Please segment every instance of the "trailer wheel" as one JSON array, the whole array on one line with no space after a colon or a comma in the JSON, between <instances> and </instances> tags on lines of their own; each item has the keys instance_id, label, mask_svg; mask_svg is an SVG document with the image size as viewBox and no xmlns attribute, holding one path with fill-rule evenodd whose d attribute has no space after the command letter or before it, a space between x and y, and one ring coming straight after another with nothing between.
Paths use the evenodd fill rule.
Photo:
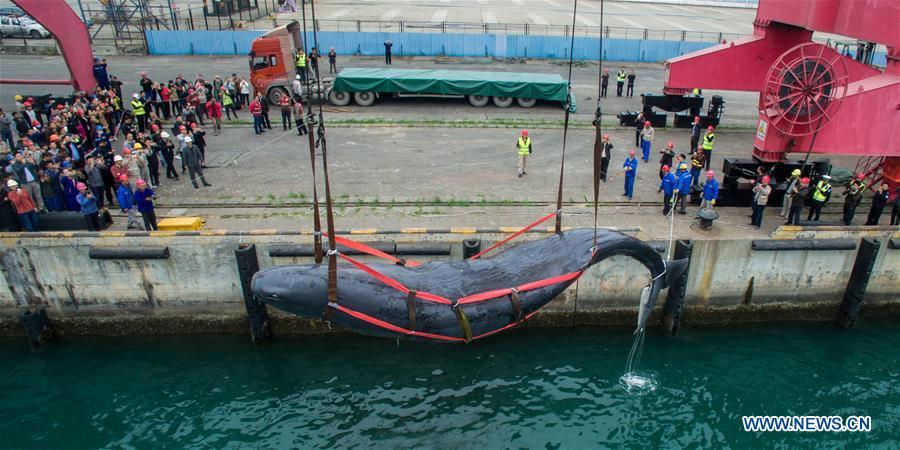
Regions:
<instances>
[{"instance_id":1,"label":"trailer wheel","mask_svg":"<svg viewBox=\"0 0 900 450\"><path fill-rule=\"evenodd\" d=\"M537 100L533 98L517 98L516 101L519 106L525 108L530 108L534 106L535 106Z\"/></svg>"},{"instance_id":2,"label":"trailer wheel","mask_svg":"<svg viewBox=\"0 0 900 450\"><path fill-rule=\"evenodd\" d=\"M474 95L468 95L468 99L471 105L475 107L483 107L487 105L490 101L490 96Z\"/></svg>"},{"instance_id":3,"label":"trailer wheel","mask_svg":"<svg viewBox=\"0 0 900 450\"><path fill-rule=\"evenodd\" d=\"M368 91L364 91L362 92L358 92L354 93L354 99L357 104L361 106L370 106L374 104L375 100L375 93Z\"/></svg>"},{"instance_id":4,"label":"trailer wheel","mask_svg":"<svg viewBox=\"0 0 900 450\"><path fill-rule=\"evenodd\" d=\"M336 106L345 106L349 105L352 96L348 93L344 92L333 91L333 89L328 96L331 103Z\"/></svg>"},{"instance_id":5,"label":"trailer wheel","mask_svg":"<svg viewBox=\"0 0 900 450\"><path fill-rule=\"evenodd\" d=\"M40 32L36 30L33 30L29 32L29 36L33 39L40 39L42 36Z\"/></svg>"},{"instance_id":6,"label":"trailer wheel","mask_svg":"<svg viewBox=\"0 0 900 450\"><path fill-rule=\"evenodd\" d=\"M280 101L282 97L287 96L290 98L288 92L285 88L276 86L269 89L267 97L268 100L271 105L280 105Z\"/></svg>"},{"instance_id":7,"label":"trailer wheel","mask_svg":"<svg viewBox=\"0 0 900 450\"><path fill-rule=\"evenodd\" d=\"M514 100L512 97L494 96L493 99L494 104L498 107L504 108L509 107L513 104Z\"/></svg>"}]
</instances>

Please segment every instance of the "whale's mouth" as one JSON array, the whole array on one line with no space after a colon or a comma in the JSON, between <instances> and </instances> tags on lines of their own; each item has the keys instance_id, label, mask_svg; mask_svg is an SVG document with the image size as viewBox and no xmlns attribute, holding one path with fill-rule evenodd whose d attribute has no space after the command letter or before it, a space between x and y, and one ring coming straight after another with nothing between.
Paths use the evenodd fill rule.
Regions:
<instances>
[{"instance_id":1,"label":"whale's mouth","mask_svg":"<svg viewBox=\"0 0 900 450\"><path fill-rule=\"evenodd\" d=\"M286 266L274 267L257 272L254 276L251 283L251 291L257 300L282 310L307 317L320 317L327 301L327 283L323 281L318 264L309 266Z\"/></svg>"}]
</instances>

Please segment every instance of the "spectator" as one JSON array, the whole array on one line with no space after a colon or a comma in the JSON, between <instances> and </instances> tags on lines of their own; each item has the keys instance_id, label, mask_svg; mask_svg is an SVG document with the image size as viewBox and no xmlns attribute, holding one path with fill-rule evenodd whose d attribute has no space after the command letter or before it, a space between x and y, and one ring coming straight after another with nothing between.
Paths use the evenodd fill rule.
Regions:
<instances>
[{"instance_id":1,"label":"spectator","mask_svg":"<svg viewBox=\"0 0 900 450\"><path fill-rule=\"evenodd\" d=\"M105 58L101 58L95 57L94 60L93 70L93 74L98 84L101 89L109 89L110 83L109 76L107 70L107 64Z\"/></svg>"},{"instance_id":2,"label":"spectator","mask_svg":"<svg viewBox=\"0 0 900 450\"><path fill-rule=\"evenodd\" d=\"M303 86L300 75L296 75L294 80L292 84L292 90L294 95L297 96L301 96L303 93Z\"/></svg>"},{"instance_id":3,"label":"spectator","mask_svg":"<svg viewBox=\"0 0 900 450\"><path fill-rule=\"evenodd\" d=\"M857 207L858 207L862 200L866 187L863 181L866 175L859 173L852 179L843 193L845 197L845 202L843 210L843 224L847 226L851 225Z\"/></svg>"},{"instance_id":4,"label":"spectator","mask_svg":"<svg viewBox=\"0 0 900 450\"><path fill-rule=\"evenodd\" d=\"M309 61L311 69L314 71L316 78L320 77L318 62L321 55L316 47L312 47L309 56Z\"/></svg>"},{"instance_id":5,"label":"spectator","mask_svg":"<svg viewBox=\"0 0 900 450\"><path fill-rule=\"evenodd\" d=\"M262 109L261 104L262 94L259 94L251 103L249 107L249 111L253 117L253 123L255 134L259 135L265 131L262 120Z\"/></svg>"},{"instance_id":6,"label":"spectator","mask_svg":"<svg viewBox=\"0 0 900 450\"><path fill-rule=\"evenodd\" d=\"M804 204L810 192L809 187L810 179L804 176L792 191L791 206L787 220L784 225L799 225L799 221L803 210Z\"/></svg>"},{"instance_id":7,"label":"spectator","mask_svg":"<svg viewBox=\"0 0 900 450\"><path fill-rule=\"evenodd\" d=\"M182 157L188 168L191 182L195 188L199 188L197 181L199 178L204 186L213 186L205 180L202 168L202 157L198 148L193 143L193 139L189 136L184 139L187 145L182 152Z\"/></svg>"},{"instance_id":8,"label":"spectator","mask_svg":"<svg viewBox=\"0 0 900 450\"><path fill-rule=\"evenodd\" d=\"M329 66L329 73L337 73L338 71L336 67L336 53L334 47L331 47L327 56L328 56Z\"/></svg>"},{"instance_id":9,"label":"spectator","mask_svg":"<svg viewBox=\"0 0 900 450\"><path fill-rule=\"evenodd\" d=\"M159 187L159 166L160 162L159 157L160 152L159 148L151 137L146 137L144 141L144 148L146 163L146 172L149 177L150 183L153 187Z\"/></svg>"},{"instance_id":10,"label":"spectator","mask_svg":"<svg viewBox=\"0 0 900 450\"><path fill-rule=\"evenodd\" d=\"M55 168L55 164L51 163L46 165L44 169L39 171L41 182L41 193L46 209L51 212L59 212L63 211L62 194L60 187L60 174Z\"/></svg>"},{"instance_id":11,"label":"spectator","mask_svg":"<svg viewBox=\"0 0 900 450\"><path fill-rule=\"evenodd\" d=\"M882 183L878 190L874 195L871 208L867 220L866 225L878 225L881 216L886 206L887 206L890 195L889 186L887 183Z\"/></svg>"},{"instance_id":12,"label":"spectator","mask_svg":"<svg viewBox=\"0 0 900 450\"><path fill-rule=\"evenodd\" d=\"M130 187L128 175L122 175L119 179L119 186L117 190L117 197L120 209L127 214L127 229L140 229L141 225L136 218L136 208L134 194Z\"/></svg>"},{"instance_id":13,"label":"spectator","mask_svg":"<svg viewBox=\"0 0 900 450\"><path fill-rule=\"evenodd\" d=\"M636 76L634 69L632 68L627 76L627 86L626 97L633 97L634 86L635 82Z\"/></svg>"},{"instance_id":14,"label":"spectator","mask_svg":"<svg viewBox=\"0 0 900 450\"><path fill-rule=\"evenodd\" d=\"M6 231L15 232L21 231L20 220L13 204L9 198L9 194L12 190L8 185L9 181L12 181L12 175L7 175L2 178L2 183L0 183L0 227Z\"/></svg>"},{"instance_id":15,"label":"spectator","mask_svg":"<svg viewBox=\"0 0 900 450\"><path fill-rule=\"evenodd\" d=\"M283 131L287 131L292 125L291 121L291 117L292 103L290 97L286 95L282 95L280 98L280 106L283 129Z\"/></svg>"},{"instance_id":16,"label":"spectator","mask_svg":"<svg viewBox=\"0 0 900 450\"><path fill-rule=\"evenodd\" d=\"M635 127L635 147L641 147L641 138L644 127L646 120L643 114L643 112L639 112L636 118L634 123Z\"/></svg>"},{"instance_id":17,"label":"spectator","mask_svg":"<svg viewBox=\"0 0 900 450\"><path fill-rule=\"evenodd\" d=\"M205 140L206 133L197 123L191 123L191 136L193 140L193 144L197 147L200 152L201 156L201 161L202 167L206 168L205 159L205 151L207 144Z\"/></svg>"},{"instance_id":18,"label":"spectator","mask_svg":"<svg viewBox=\"0 0 900 450\"><path fill-rule=\"evenodd\" d=\"M264 95L260 94L259 101L261 108L262 123L264 127L268 129L272 129L272 128L269 116L269 105L267 100Z\"/></svg>"},{"instance_id":19,"label":"spectator","mask_svg":"<svg viewBox=\"0 0 900 450\"><path fill-rule=\"evenodd\" d=\"M4 142L8 145L8 149L12 150L15 146L13 138L13 120L0 108L0 141Z\"/></svg>"},{"instance_id":20,"label":"spectator","mask_svg":"<svg viewBox=\"0 0 900 450\"><path fill-rule=\"evenodd\" d=\"M157 140L157 145L162 153L164 164L166 168L166 178L178 180L179 176L175 166L174 160L176 151L173 143L170 139L170 135L166 132L161 132Z\"/></svg>"},{"instance_id":21,"label":"spectator","mask_svg":"<svg viewBox=\"0 0 900 450\"><path fill-rule=\"evenodd\" d=\"M158 230L157 223L153 201L156 199L156 193L150 188L149 188L144 180L140 179L137 182L137 190L134 195L138 210L142 217L145 230Z\"/></svg>"},{"instance_id":22,"label":"spectator","mask_svg":"<svg viewBox=\"0 0 900 450\"><path fill-rule=\"evenodd\" d=\"M601 76L601 98L606 98L607 96L607 90L609 81L609 77L610 77L608 69L605 68Z\"/></svg>"},{"instance_id":23,"label":"spectator","mask_svg":"<svg viewBox=\"0 0 900 450\"><path fill-rule=\"evenodd\" d=\"M60 184L62 187L62 191L65 209L67 211L78 211L80 208L77 199L78 190L77 189L77 183L75 176L70 169L67 168L62 170L62 174L60 177Z\"/></svg>"},{"instance_id":24,"label":"spectator","mask_svg":"<svg viewBox=\"0 0 900 450\"><path fill-rule=\"evenodd\" d=\"M241 78L239 83L239 87L241 98L241 105L245 106L249 105L250 93L250 85L245 78Z\"/></svg>"},{"instance_id":25,"label":"spectator","mask_svg":"<svg viewBox=\"0 0 900 450\"><path fill-rule=\"evenodd\" d=\"M673 162L675 154L673 142L669 141L664 149L659 152L661 154L660 163L660 170L659 174L661 181L664 176L664 174L662 170L662 166L671 166Z\"/></svg>"},{"instance_id":26,"label":"spectator","mask_svg":"<svg viewBox=\"0 0 900 450\"><path fill-rule=\"evenodd\" d=\"M801 172L800 169L794 169L791 174L791 177L787 180L787 184L784 195L782 208L779 216L783 218L787 218L791 207L791 203L793 199L792 192L796 190L796 188L799 184Z\"/></svg>"},{"instance_id":27,"label":"spectator","mask_svg":"<svg viewBox=\"0 0 900 450\"><path fill-rule=\"evenodd\" d=\"M761 228L763 220L764 211L768 201L768 198L771 192L770 177L766 175L762 178L760 183L753 188L754 197L752 206L753 210L752 216L751 225Z\"/></svg>"},{"instance_id":28,"label":"spectator","mask_svg":"<svg viewBox=\"0 0 900 450\"><path fill-rule=\"evenodd\" d=\"M16 187L31 196L32 201L38 211L44 211L45 209L40 191L39 180L37 173L38 168L32 153L26 157L23 153L16 154L12 163L5 168L7 172L13 174L17 182ZM22 214L19 209L19 214Z\"/></svg>"},{"instance_id":29,"label":"spectator","mask_svg":"<svg viewBox=\"0 0 900 450\"><path fill-rule=\"evenodd\" d=\"M213 125L214 135L218 135L221 131L222 104L215 99L210 99L206 105L207 113ZM237 118L236 111L234 116Z\"/></svg>"},{"instance_id":30,"label":"spectator","mask_svg":"<svg viewBox=\"0 0 900 450\"><path fill-rule=\"evenodd\" d=\"M896 187L894 194L894 200L892 206L891 221L890 225L895 226L900 224L900 187Z\"/></svg>"},{"instance_id":31,"label":"spectator","mask_svg":"<svg viewBox=\"0 0 900 450\"><path fill-rule=\"evenodd\" d=\"M236 107L234 101L229 93L223 88L220 91L220 96L222 99L221 107L219 109L219 117L221 117L221 109L224 108L227 120L231 120L231 116L233 113L235 121L240 118L237 116ZM211 99L210 103L214 102L218 103L216 99ZM207 108L207 112L209 113L209 108Z\"/></svg>"},{"instance_id":32,"label":"spectator","mask_svg":"<svg viewBox=\"0 0 900 450\"><path fill-rule=\"evenodd\" d=\"M77 201L80 206L80 212L84 215L85 221L88 231L102 231L99 219L99 214L98 197L90 190L88 186L83 183L78 183L77 188L79 192L77 195Z\"/></svg>"},{"instance_id":33,"label":"spectator","mask_svg":"<svg viewBox=\"0 0 900 450\"><path fill-rule=\"evenodd\" d=\"M9 200L13 205L18 215L23 227L26 231L35 232L38 228L38 218L35 205L30 194L22 189L19 184L14 180L10 180L6 183L9 190L7 195Z\"/></svg>"},{"instance_id":34,"label":"spectator","mask_svg":"<svg viewBox=\"0 0 900 450\"><path fill-rule=\"evenodd\" d=\"M383 43L385 50L385 64L387 65L391 65L392 63L392 48L393 44L391 40L387 40Z\"/></svg>"},{"instance_id":35,"label":"spectator","mask_svg":"<svg viewBox=\"0 0 900 450\"><path fill-rule=\"evenodd\" d=\"M104 204L103 194L104 188L104 184L102 172L105 167L102 158L96 157L88 157L84 169L87 180L87 186L90 190L96 202L99 209L104 209Z\"/></svg>"}]
</instances>

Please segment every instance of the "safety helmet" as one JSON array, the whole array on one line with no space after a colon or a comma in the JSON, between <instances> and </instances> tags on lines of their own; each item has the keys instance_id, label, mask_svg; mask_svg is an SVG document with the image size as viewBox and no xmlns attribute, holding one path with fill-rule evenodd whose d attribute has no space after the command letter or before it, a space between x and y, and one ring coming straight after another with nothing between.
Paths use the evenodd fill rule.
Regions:
<instances>
[{"instance_id":1,"label":"safety helmet","mask_svg":"<svg viewBox=\"0 0 900 450\"><path fill-rule=\"evenodd\" d=\"M521 133L522 136L528 136L528 130L522 130Z\"/></svg>"},{"instance_id":2,"label":"safety helmet","mask_svg":"<svg viewBox=\"0 0 900 450\"><path fill-rule=\"evenodd\" d=\"M135 93L131 96L135 99L138 99L140 97L138 93Z\"/></svg>"},{"instance_id":3,"label":"safety helmet","mask_svg":"<svg viewBox=\"0 0 900 450\"><path fill-rule=\"evenodd\" d=\"M127 148L126 148L124 149L123 150L123 155L129 155L131 154L131 150Z\"/></svg>"},{"instance_id":4,"label":"safety helmet","mask_svg":"<svg viewBox=\"0 0 900 450\"><path fill-rule=\"evenodd\" d=\"M792 172L792 176L800 176L801 174L801 170L799 169L794 169Z\"/></svg>"},{"instance_id":5,"label":"safety helmet","mask_svg":"<svg viewBox=\"0 0 900 450\"><path fill-rule=\"evenodd\" d=\"M687 167L687 163L683 162L679 164L679 169L687 170L688 166Z\"/></svg>"},{"instance_id":6,"label":"safety helmet","mask_svg":"<svg viewBox=\"0 0 900 450\"><path fill-rule=\"evenodd\" d=\"M821 177L826 180L830 180L833 178L830 175L826 174Z\"/></svg>"},{"instance_id":7,"label":"safety helmet","mask_svg":"<svg viewBox=\"0 0 900 450\"><path fill-rule=\"evenodd\" d=\"M79 190L83 190L87 189L86 183L80 182L76 184L76 188Z\"/></svg>"},{"instance_id":8,"label":"safety helmet","mask_svg":"<svg viewBox=\"0 0 900 450\"><path fill-rule=\"evenodd\" d=\"M608 134L604 134L603 137L603 139L609 139L609 135Z\"/></svg>"},{"instance_id":9,"label":"safety helmet","mask_svg":"<svg viewBox=\"0 0 900 450\"><path fill-rule=\"evenodd\" d=\"M184 138L184 142L189 143L193 142L193 140L191 136L187 136Z\"/></svg>"},{"instance_id":10,"label":"safety helmet","mask_svg":"<svg viewBox=\"0 0 900 450\"><path fill-rule=\"evenodd\" d=\"M673 142L669 141L666 146L666 147L670 149L674 148L674 146Z\"/></svg>"},{"instance_id":11,"label":"safety helmet","mask_svg":"<svg viewBox=\"0 0 900 450\"><path fill-rule=\"evenodd\" d=\"M668 172L670 170L668 165L663 165L661 169L664 172Z\"/></svg>"},{"instance_id":12,"label":"safety helmet","mask_svg":"<svg viewBox=\"0 0 900 450\"><path fill-rule=\"evenodd\" d=\"M50 134L49 141L51 142L55 142L59 140L59 136L56 134L52 134L51 136Z\"/></svg>"},{"instance_id":13,"label":"safety helmet","mask_svg":"<svg viewBox=\"0 0 900 450\"><path fill-rule=\"evenodd\" d=\"M164 139L167 139L171 136L166 132L164 131L160 133L160 137Z\"/></svg>"},{"instance_id":14,"label":"safety helmet","mask_svg":"<svg viewBox=\"0 0 900 450\"><path fill-rule=\"evenodd\" d=\"M135 143L134 145L134 149L143 149L143 145L139 143Z\"/></svg>"},{"instance_id":15,"label":"safety helmet","mask_svg":"<svg viewBox=\"0 0 900 450\"><path fill-rule=\"evenodd\" d=\"M799 181L803 184L809 184L810 182L810 178L808 177L804 177Z\"/></svg>"},{"instance_id":16,"label":"safety helmet","mask_svg":"<svg viewBox=\"0 0 900 450\"><path fill-rule=\"evenodd\" d=\"M710 178L715 176L715 174L713 170L709 170L708 172L707 170L706 176Z\"/></svg>"},{"instance_id":17,"label":"safety helmet","mask_svg":"<svg viewBox=\"0 0 900 450\"><path fill-rule=\"evenodd\" d=\"M770 178L767 174L766 176L763 176L762 181L761 179L762 184L769 184L771 179Z\"/></svg>"},{"instance_id":18,"label":"safety helmet","mask_svg":"<svg viewBox=\"0 0 900 450\"><path fill-rule=\"evenodd\" d=\"M295 78L295 79L300 80L301 78L301 76L300 75L296 75Z\"/></svg>"},{"instance_id":19,"label":"safety helmet","mask_svg":"<svg viewBox=\"0 0 900 450\"><path fill-rule=\"evenodd\" d=\"M865 177L866 176L862 173L858 173L856 176L857 179L859 180L863 180Z\"/></svg>"},{"instance_id":20,"label":"safety helmet","mask_svg":"<svg viewBox=\"0 0 900 450\"><path fill-rule=\"evenodd\" d=\"M18 95L15 95L14 99L17 101L22 101L23 99L23 97L22 96L17 94Z\"/></svg>"},{"instance_id":21,"label":"safety helmet","mask_svg":"<svg viewBox=\"0 0 900 450\"><path fill-rule=\"evenodd\" d=\"M634 156L636 153L634 149L632 149L629 151L629 155L631 156Z\"/></svg>"},{"instance_id":22,"label":"safety helmet","mask_svg":"<svg viewBox=\"0 0 900 450\"><path fill-rule=\"evenodd\" d=\"M10 188L16 189L19 185L15 180L8 180L7 185Z\"/></svg>"},{"instance_id":23,"label":"safety helmet","mask_svg":"<svg viewBox=\"0 0 900 450\"><path fill-rule=\"evenodd\" d=\"M128 177L127 174L121 174L118 179L120 182L124 182L128 181Z\"/></svg>"},{"instance_id":24,"label":"safety helmet","mask_svg":"<svg viewBox=\"0 0 900 450\"><path fill-rule=\"evenodd\" d=\"M712 130L713 132L714 128L711 124L710 126L708 126L707 130L711 132Z\"/></svg>"},{"instance_id":25,"label":"safety helmet","mask_svg":"<svg viewBox=\"0 0 900 450\"><path fill-rule=\"evenodd\" d=\"M154 131L159 130L159 126L156 124L152 124L150 129Z\"/></svg>"},{"instance_id":26,"label":"safety helmet","mask_svg":"<svg viewBox=\"0 0 900 450\"><path fill-rule=\"evenodd\" d=\"M700 118L699 116L695 116L694 121L696 123L700 122Z\"/></svg>"},{"instance_id":27,"label":"safety helmet","mask_svg":"<svg viewBox=\"0 0 900 450\"><path fill-rule=\"evenodd\" d=\"M123 160L122 156L118 155L115 155L113 159L115 163L116 162L121 161Z\"/></svg>"},{"instance_id":28,"label":"safety helmet","mask_svg":"<svg viewBox=\"0 0 900 450\"><path fill-rule=\"evenodd\" d=\"M146 181L142 179L139 179L136 181L136 185L146 185Z\"/></svg>"},{"instance_id":29,"label":"safety helmet","mask_svg":"<svg viewBox=\"0 0 900 450\"><path fill-rule=\"evenodd\" d=\"M650 126L651 126L651 122L649 121L645 121L644 124L645 127Z\"/></svg>"}]
</instances>

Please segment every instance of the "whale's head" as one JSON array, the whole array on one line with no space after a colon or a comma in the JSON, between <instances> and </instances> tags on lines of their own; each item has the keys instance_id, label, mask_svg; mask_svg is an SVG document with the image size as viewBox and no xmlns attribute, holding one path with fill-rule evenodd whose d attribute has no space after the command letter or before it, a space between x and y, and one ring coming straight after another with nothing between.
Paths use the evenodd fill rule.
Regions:
<instances>
[{"instance_id":1,"label":"whale's head","mask_svg":"<svg viewBox=\"0 0 900 450\"><path fill-rule=\"evenodd\" d=\"M317 264L300 266L278 266L259 271L252 279L251 290L255 297L260 301L273 306L284 311L310 318L320 318L327 303L327 266Z\"/></svg>"}]
</instances>

